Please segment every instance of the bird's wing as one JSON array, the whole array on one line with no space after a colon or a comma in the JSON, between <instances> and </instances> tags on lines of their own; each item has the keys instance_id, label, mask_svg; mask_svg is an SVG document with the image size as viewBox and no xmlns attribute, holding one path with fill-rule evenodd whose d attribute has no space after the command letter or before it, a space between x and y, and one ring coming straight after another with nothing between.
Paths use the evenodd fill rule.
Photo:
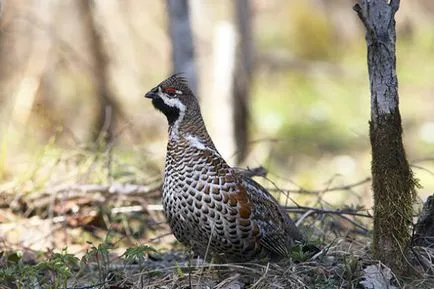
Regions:
<instances>
[{"instance_id":1,"label":"bird's wing","mask_svg":"<svg viewBox=\"0 0 434 289\"><path fill-rule=\"evenodd\" d=\"M282 209L274 197L269 194L268 191L255 181L248 177L240 176L242 185L246 190L252 202L253 209L252 212L252 219L259 227L262 234L260 238L259 243L268 250L282 256L289 256L289 248L294 241L302 241L305 239L294 223Z\"/></svg>"},{"instance_id":2,"label":"bird's wing","mask_svg":"<svg viewBox=\"0 0 434 289\"><path fill-rule=\"evenodd\" d=\"M240 219L249 219L252 223L251 229L253 237L257 238L257 243L275 256L288 256L290 246L295 240L303 241L303 237L294 223L289 217L281 208L276 200L263 187L246 175L238 172L234 169L229 167L226 162L222 161L221 157L208 150L204 150L203 153L207 157L207 161L217 177L210 177L209 181L214 186L214 181L219 180L215 184L222 186L220 190L224 192L223 202L227 204L227 209L238 215Z\"/></svg>"}]
</instances>

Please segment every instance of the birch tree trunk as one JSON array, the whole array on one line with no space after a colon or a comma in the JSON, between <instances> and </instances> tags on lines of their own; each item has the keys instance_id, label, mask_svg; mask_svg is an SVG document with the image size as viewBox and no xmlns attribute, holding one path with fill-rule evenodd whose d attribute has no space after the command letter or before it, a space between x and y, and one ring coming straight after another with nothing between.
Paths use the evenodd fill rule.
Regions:
<instances>
[{"instance_id":1,"label":"birch tree trunk","mask_svg":"<svg viewBox=\"0 0 434 289\"><path fill-rule=\"evenodd\" d=\"M203 99L206 108L211 108L208 110L210 117L210 130L215 139L215 143L223 157L227 160L232 163L237 147L235 136L235 125L234 127L235 109L233 99L233 84L236 49L236 34L234 26L230 23L226 22L222 22L216 24L213 40L213 46L212 50L213 54L213 64L212 93L205 95Z\"/></svg>"},{"instance_id":2,"label":"birch tree trunk","mask_svg":"<svg viewBox=\"0 0 434 289\"><path fill-rule=\"evenodd\" d=\"M373 180L374 206L374 234L373 247L375 256L397 273L404 273L407 266L406 257L410 236L410 226L412 222L412 204L414 197L416 184L407 160L402 139L402 133L401 118L399 108L398 85L396 70L395 44L396 40L395 23L394 16L399 8L399 0L366 0L360 0L354 7L366 30L367 54L371 96L371 108L370 137L372 152L372 160L371 169Z\"/></svg>"},{"instance_id":3,"label":"birch tree trunk","mask_svg":"<svg viewBox=\"0 0 434 289\"><path fill-rule=\"evenodd\" d=\"M187 79L190 87L196 95L197 91L197 79L193 40L192 31L190 23L188 0L167 0L167 7L169 12L170 32L172 44L172 51L173 69L174 73L183 73Z\"/></svg>"}]
</instances>

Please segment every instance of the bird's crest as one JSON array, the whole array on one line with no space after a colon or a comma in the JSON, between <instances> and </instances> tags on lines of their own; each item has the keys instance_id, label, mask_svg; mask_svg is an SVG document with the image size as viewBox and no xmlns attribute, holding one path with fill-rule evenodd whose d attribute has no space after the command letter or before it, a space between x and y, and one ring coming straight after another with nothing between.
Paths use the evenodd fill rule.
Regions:
<instances>
[{"instance_id":1,"label":"bird's crest","mask_svg":"<svg viewBox=\"0 0 434 289\"><path fill-rule=\"evenodd\" d=\"M189 93L192 94L191 90L188 85L188 81L187 80L182 73L176 73L160 83L160 85L164 88L172 87L185 93Z\"/></svg>"}]
</instances>

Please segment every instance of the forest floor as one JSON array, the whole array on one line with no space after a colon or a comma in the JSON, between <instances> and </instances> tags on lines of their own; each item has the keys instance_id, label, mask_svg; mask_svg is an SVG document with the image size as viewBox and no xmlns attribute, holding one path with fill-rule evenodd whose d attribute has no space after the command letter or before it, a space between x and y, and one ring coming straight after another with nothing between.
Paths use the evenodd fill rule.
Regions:
<instances>
[{"instance_id":1,"label":"forest floor","mask_svg":"<svg viewBox=\"0 0 434 289\"><path fill-rule=\"evenodd\" d=\"M0 185L0 288L172 288L434 288L434 249L414 246L410 249L408 277L396 276L390 269L373 258L371 250L372 228L371 211L361 207L334 208L321 198L328 191L347 191L371 181L367 178L352 184L315 191L299 188L298 192L313 196L311 206L294 204L286 208L298 225L322 251L313 256L304 255L299 248L294 248L291 259L275 263L263 261L239 264L217 264L196 258L175 240L167 225L160 204L161 173L150 164L121 160L106 151L100 154L91 153L87 148L66 154L64 152L44 154L39 162L29 169L29 174ZM145 175L138 172L151 172Z\"/></svg>"}]
</instances>

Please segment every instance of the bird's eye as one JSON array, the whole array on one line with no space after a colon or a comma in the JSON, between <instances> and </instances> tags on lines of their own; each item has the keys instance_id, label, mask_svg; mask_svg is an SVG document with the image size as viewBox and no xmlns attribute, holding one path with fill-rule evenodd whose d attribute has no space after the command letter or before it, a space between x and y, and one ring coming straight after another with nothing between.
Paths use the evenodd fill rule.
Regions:
<instances>
[{"instance_id":1,"label":"bird's eye","mask_svg":"<svg viewBox=\"0 0 434 289\"><path fill-rule=\"evenodd\" d=\"M172 97L176 95L177 94L177 90L174 88L171 87L167 88L163 91L170 96L172 96Z\"/></svg>"}]
</instances>

